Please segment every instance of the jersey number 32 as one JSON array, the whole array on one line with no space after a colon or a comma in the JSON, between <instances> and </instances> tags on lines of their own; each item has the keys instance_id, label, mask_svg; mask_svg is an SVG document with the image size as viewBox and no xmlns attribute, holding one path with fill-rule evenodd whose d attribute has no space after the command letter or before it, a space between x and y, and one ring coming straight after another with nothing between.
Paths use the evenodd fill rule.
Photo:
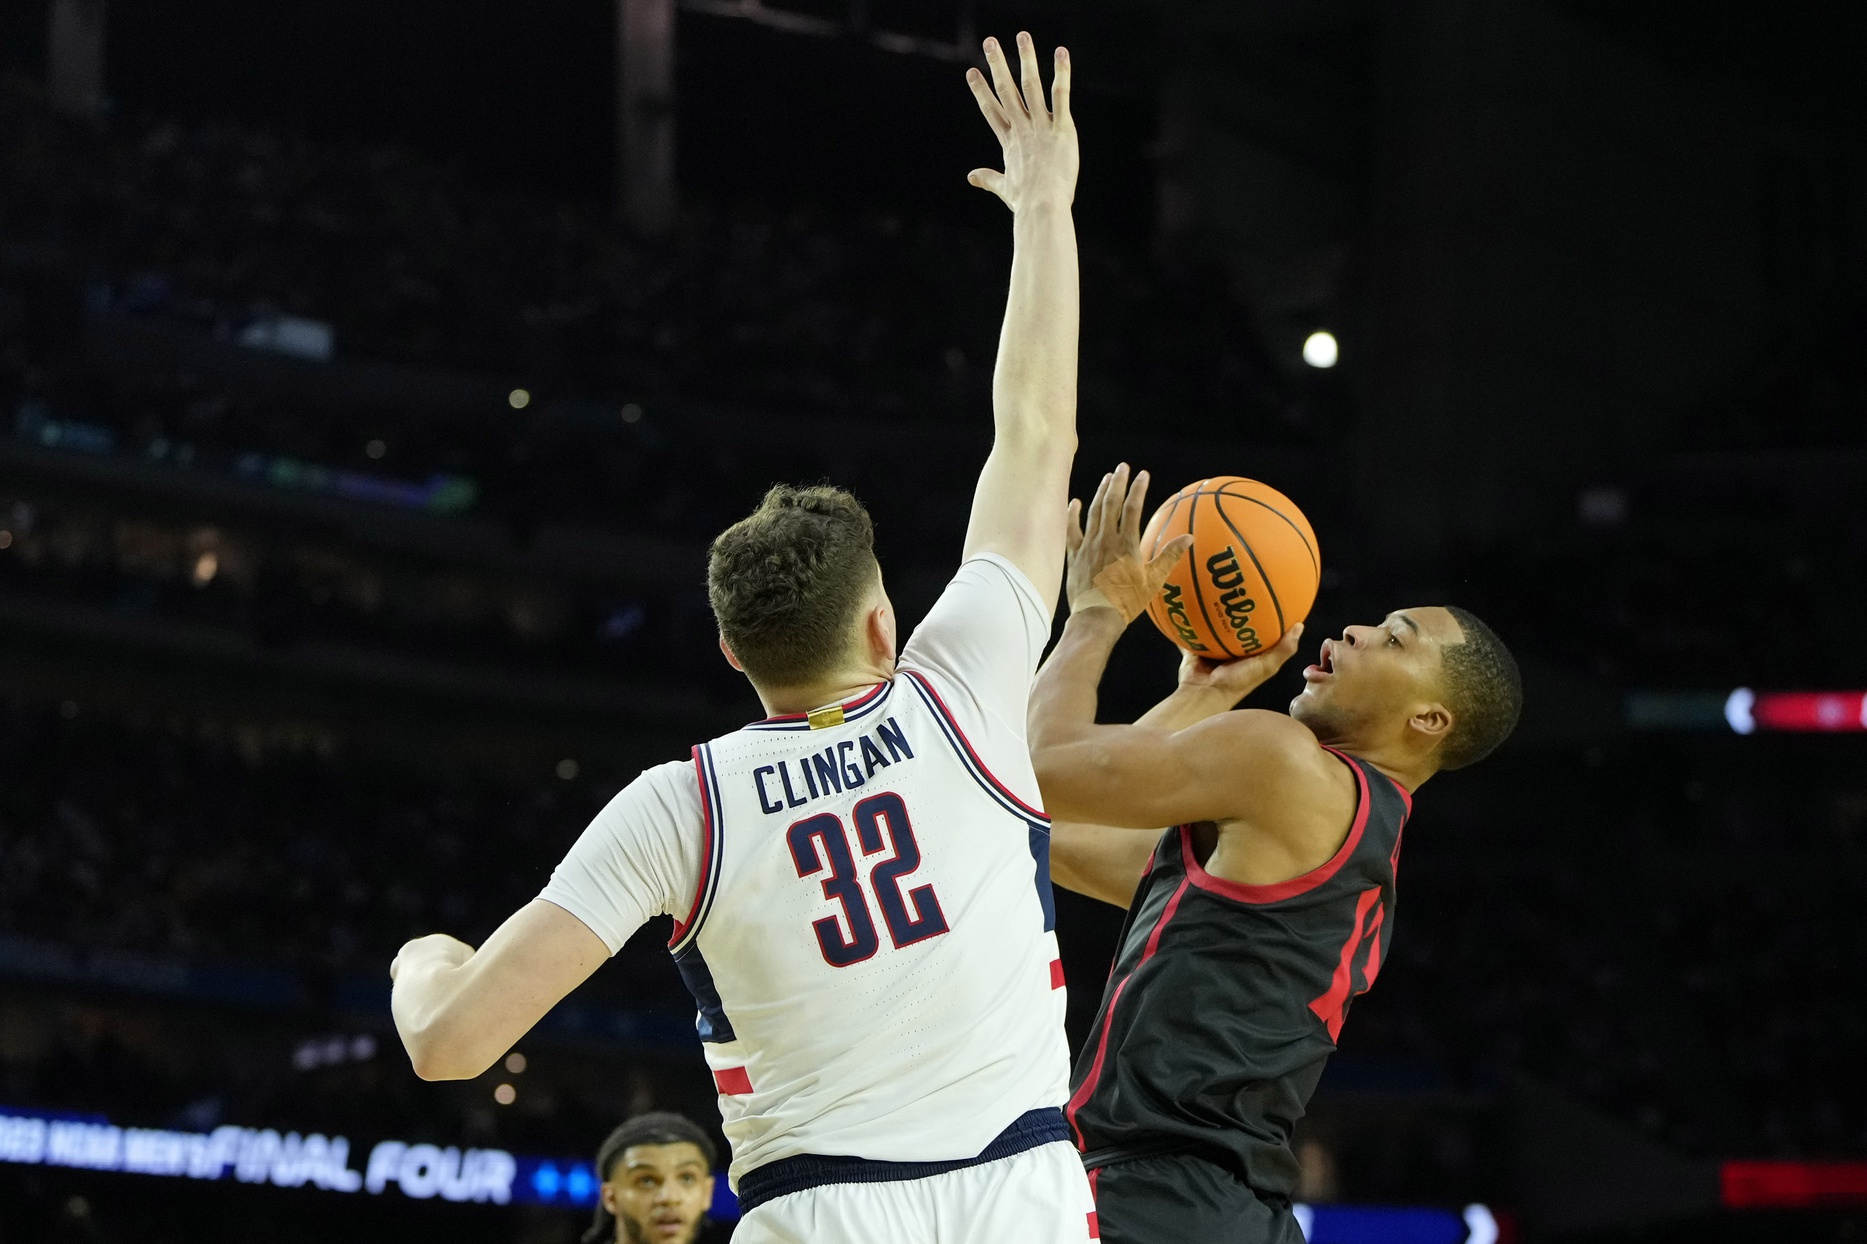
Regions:
<instances>
[{"instance_id":1,"label":"jersey number 32","mask_svg":"<svg viewBox=\"0 0 1867 1244\"><path fill-rule=\"evenodd\" d=\"M868 880L892 943L898 949L947 932L949 928L931 884L902 891L902 881L920 866L921 855L904 802L896 793L882 793L863 799L853 810L857 841L864 859L892 848L892 854L873 866ZM800 879L829 871L821 883L824 897L841 903L848 936L833 915L812 922L824 960L837 968L865 961L878 951L880 939L843 820L834 814L823 813L795 822L787 832L787 842Z\"/></svg>"}]
</instances>

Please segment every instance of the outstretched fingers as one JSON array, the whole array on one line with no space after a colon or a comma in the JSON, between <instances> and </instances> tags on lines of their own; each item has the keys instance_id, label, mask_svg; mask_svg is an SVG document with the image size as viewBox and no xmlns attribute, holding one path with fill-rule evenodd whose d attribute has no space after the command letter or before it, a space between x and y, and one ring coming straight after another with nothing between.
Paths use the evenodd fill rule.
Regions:
<instances>
[{"instance_id":1,"label":"outstretched fingers","mask_svg":"<svg viewBox=\"0 0 1867 1244\"><path fill-rule=\"evenodd\" d=\"M1012 127L1029 120L1029 115L1005 57L1001 46L996 38L987 38L983 46L995 93L1000 107Z\"/></svg>"},{"instance_id":2,"label":"outstretched fingers","mask_svg":"<svg viewBox=\"0 0 1867 1244\"><path fill-rule=\"evenodd\" d=\"M1020 32L1017 37L1023 98L1033 119L1049 120L1034 41L1028 32Z\"/></svg>"},{"instance_id":3,"label":"outstretched fingers","mask_svg":"<svg viewBox=\"0 0 1867 1244\"><path fill-rule=\"evenodd\" d=\"M1122 530L1137 542L1143 525L1141 519L1150 478L1149 473L1143 469L1134 476L1133 484L1127 496L1123 511Z\"/></svg>"},{"instance_id":4,"label":"outstretched fingers","mask_svg":"<svg viewBox=\"0 0 1867 1244\"><path fill-rule=\"evenodd\" d=\"M976 68L968 68L966 75L967 82L984 117L1002 143L1010 134L1010 121L1004 109L988 84L985 75Z\"/></svg>"},{"instance_id":5,"label":"outstretched fingers","mask_svg":"<svg viewBox=\"0 0 1867 1244\"><path fill-rule=\"evenodd\" d=\"M1066 48L1059 46L1054 52L1053 77L1050 101L1050 108L1053 119L1060 124L1070 124L1069 102L1071 75L1071 64L1069 54Z\"/></svg>"}]
</instances>

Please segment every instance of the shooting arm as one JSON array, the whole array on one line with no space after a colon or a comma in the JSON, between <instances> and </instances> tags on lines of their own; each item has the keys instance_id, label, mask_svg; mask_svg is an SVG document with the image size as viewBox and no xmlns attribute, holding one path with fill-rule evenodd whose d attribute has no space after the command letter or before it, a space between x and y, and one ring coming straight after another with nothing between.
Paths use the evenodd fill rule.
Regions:
<instances>
[{"instance_id":1,"label":"shooting arm","mask_svg":"<svg viewBox=\"0 0 1867 1244\"><path fill-rule=\"evenodd\" d=\"M486 1070L610 956L605 943L576 917L550 902L536 899L509 918L478 950L443 934L408 942L392 966L392 1015L417 1075L426 1080L470 1079Z\"/></svg>"}]
</instances>

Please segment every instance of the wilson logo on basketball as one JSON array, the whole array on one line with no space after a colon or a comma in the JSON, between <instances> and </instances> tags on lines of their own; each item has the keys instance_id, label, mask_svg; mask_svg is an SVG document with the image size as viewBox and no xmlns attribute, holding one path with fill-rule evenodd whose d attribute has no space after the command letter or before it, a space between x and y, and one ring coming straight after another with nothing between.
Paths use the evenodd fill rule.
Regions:
<instances>
[{"instance_id":1,"label":"wilson logo on basketball","mask_svg":"<svg viewBox=\"0 0 1867 1244\"><path fill-rule=\"evenodd\" d=\"M1227 622L1235 634L1244 654L1254 653L1262 646L1250 616L1257 606L1244 587L1245 578L1234 547L1228 546L1207 559L1206 567L1214 586L1221 590L1218 601L1224 610Z\"/></svg>"},{"instance_id":2,"label":"wilson logo on basketball","mask_svg":"<svg viewBox=\"0 0 1867 1244\"><path fill-rule=\"evenodd\" d=\"M1149 602L1149 618L1178 647L1207 659L1223 661L1260 654L1274 647L1289 627L1304 619L1313 604L1320 579L1320 559L1310 522L1288 497L1265 484L1238 476L1213 476L1184 487L1156 511L1142 535L1141 546L1153 557L1167 540L1191 536L1189 553L1170 569L1160 590Z\"/></svg>"},{"instance_id":3,"label":"wilson logo on basketball","mask_svg":"<svg viewBox=\"0 0 1867 1244\"><path fill-rule=\"evenodd\" d=\"M1208 650L1207 645L1200 642L1191 624L1183 599L1183 590L1177 585L1170 582L1163 585L1162 600L1170 621L1178 633L1181 644L1189 650L1203 652Z\"/></svg>"}]
</instances>

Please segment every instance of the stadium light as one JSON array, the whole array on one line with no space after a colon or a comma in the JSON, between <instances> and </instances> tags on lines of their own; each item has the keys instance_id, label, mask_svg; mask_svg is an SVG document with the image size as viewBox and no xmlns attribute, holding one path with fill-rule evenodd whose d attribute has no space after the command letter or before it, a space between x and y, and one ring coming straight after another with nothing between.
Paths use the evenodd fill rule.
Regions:
<instances>
[{"instance_id":1,"label":"stadium light","mask_svg":"<svg viewBox=\"0 0 1867 1244\"><path fill-rule=\"evenodd\" d=\"M1305 362L1313 368L1322 369L1334 368L1339 358L1339 344L1333 334L1325 330L1319 330L1310 334L1303 344L1302 355Z\"/></svg>"}]
</instances>

